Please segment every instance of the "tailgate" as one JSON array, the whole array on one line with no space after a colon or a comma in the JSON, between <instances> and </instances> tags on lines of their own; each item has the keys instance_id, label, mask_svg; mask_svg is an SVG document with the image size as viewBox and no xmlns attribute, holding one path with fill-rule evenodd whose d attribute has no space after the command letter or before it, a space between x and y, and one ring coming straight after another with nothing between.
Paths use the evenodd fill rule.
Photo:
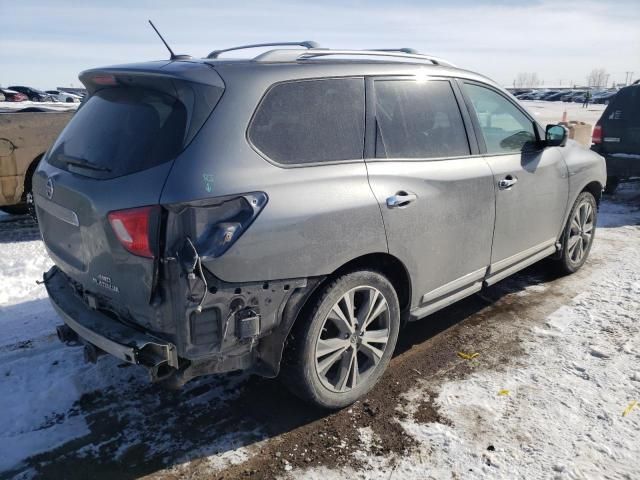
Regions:
<instances>
[{"instance_id":1,"label":"tailgate","mask_svg":"<svg viewBox=\"0 0 640 480\"><path fill-rule=\"evenodd\" d=\"M604 113L601 120L601 124L603 132L602 137L602 152L608 154L640 154L640 86L632 86L621 90L614 98Z\"/></svg>"},{"instance_id":2,"label":"tailgate","mask_svg":"<svg viewBox=\"0 0 640 480\"><path fill-rule=\"evenodd\" d=\"M108 212L137 206L157 204L162 187L171 167L171 162L136 174L109 180L96 180L70 174L43 161L34 178L34 199L41 232L45 245L55 264L87 292L91 293L103 308L110 308L142 321L150 315L149 304L154 279L155 259L132 255L120 243L107 219Z\"/></svg>"},{"instance_id":3,"label":"tailgate","mask_svg":"<svg viewBox=\"0 0 640 480\"><path fill-rule=\"evenodd\" d=\"M165 182L175 161L189 145L215 107L223 91L220 78L214 70L203 64L164 62L85 71L79 76L88 89L89 96L46 154L34 176L33 184L34 200L44 243L57 266L65 273L94 307L113 312L151 329L166 331L167 324L150 304L157 280L163 211L158 205Z\"/></svg>"}]
</instances>

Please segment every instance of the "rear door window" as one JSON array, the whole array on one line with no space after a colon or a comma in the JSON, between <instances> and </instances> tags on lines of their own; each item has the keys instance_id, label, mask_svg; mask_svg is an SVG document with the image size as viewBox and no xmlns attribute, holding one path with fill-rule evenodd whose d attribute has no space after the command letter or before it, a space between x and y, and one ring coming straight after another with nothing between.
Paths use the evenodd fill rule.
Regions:
<instances>
[{"instance_id":1,"label":"rear door window","mask_svg":"<svg viewBox=\"0 0 640 480\"><path fill-rule=\"evenodd\" d=\"M471 102L483 136L488 154L496 154L513 153L522 151L524 146L536 140L533 122L513 104L503 96L488 88L473 84L465 83L464 88Z\"/></svg>"},{"instance_id":2,"label":"rear door window","mask_svg":"<svg viewBox=\"0 0 640 480\"><path fill-rule=\"evenodd\" d=\"M176 157L183 147L187 125L187 113L183 104L173 96L143 88L123 88L117 87L99 90L79 109L53 146L47 160L52 165L84 175L99 178L113 178L143 170L159 165Z\"/></svg>"},{"instance_id":3,"label":"rear door window","mask_svg":"<svg viewBox=\"0 0 640 480\"><path fill-rule=\"evenodd\" d=\"M414 80L375 80L376 148L376 158L438 158L470 155L470 149L461 114L450 83L445 80L418 81Z\"/></svg>"},{"instance_id":4,"label":"rear door window","mask_svg":"<svg viewBox=\"0 0 640 480\"><path fill-rule=\"evenodd\" d=\"M364 78L341 78L337 79L309 80L288 82L275 85L267 93L259 105L249 128L248 135L251 142L262 154L277 163L288 165L355 160L363 158L365 105L364 92Z\"/></svg>"}]
</instances>

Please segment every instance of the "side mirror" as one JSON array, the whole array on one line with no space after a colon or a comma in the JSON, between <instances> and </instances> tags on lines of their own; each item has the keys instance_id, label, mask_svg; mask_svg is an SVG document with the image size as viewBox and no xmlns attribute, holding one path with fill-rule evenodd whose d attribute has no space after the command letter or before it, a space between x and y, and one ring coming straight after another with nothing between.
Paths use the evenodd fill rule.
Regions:
<instances>
[{"instance_id":1,"label":"side mirror","mask_svg":"<svg viewBox=\"0 0 640 480\"><path fill-rule=\"evenodd\" d=\"M554 124L546 125L545 138L545 146L557 146L561 147L565 146L567 141L568 135L568 129L561 125Z\"/></svg>"}]
</instances>

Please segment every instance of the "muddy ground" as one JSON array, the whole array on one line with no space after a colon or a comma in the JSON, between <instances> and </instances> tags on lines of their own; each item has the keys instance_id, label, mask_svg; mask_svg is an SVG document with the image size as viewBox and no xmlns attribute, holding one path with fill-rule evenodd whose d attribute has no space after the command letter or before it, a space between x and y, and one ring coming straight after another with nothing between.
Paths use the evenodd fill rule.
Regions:
<instances>
[{"instance_id":1,"label":"muddy ground","mask_svg":"<svg viewBox=\"0 0 640 480\"><path fill-rule=\"evenodd\" d=\"M594 256L581 271L570 277L559 277L551 261L543 261L506 280L419 322L408 324L401 334L396 353L386 374L371 393L351 407L337 412L327 412L310 407L285 390L277 380L269 380L238 373L192 381L180 392L170 392L148 384L140 371L112 358L100 358L114 379L110 387L84 394L67 413L48 419L43 429L69 421L80 414L89 426L89 434L70 440L59 447L31 457L16 470L0 473L0 479L28 476L39 478L88 479L137 478L159 479L206 478L231 479L240 478L265 479L274 477L292 469L323 465L331 467L346 465L362 469L370 468L356 460L352 453L361 447L357 428L370 427L378 438L371 453L380 456L411 454L414 443L396 420L406 415L402 408L404 395L419 382L426 382L436 391L442 382L467 376L480 369L496 370L516 367L527 361L520 346L519 330L512 325L515 317L535 325L543 323L547 316L579 293L581 281L589 277L603 259ZM426 398L413 417L420 422L444 422L431 398ZM21 219L26 235L33 236L34 226ZM472 361L461 358L457 352L479 353ZM12 240L16 229L5 229L6 235ZM31 345L18 346L28 351Z\"/></svg>"},{"instance_id":2,"label":"muddy ground","mask_svg":"<svg viewBox=\"0 0 640 480\"><path fill-rule=\"evenodd\" d=\"M296 467L315 465L355 465L351 453L360 446L357 428L370 426L380 439L373 453L380 455L409 453L413 443L395 419L402 418L402 395L420 380L428 380L436 388L440 381L464 376L479 368L499 368L503 364L515 365L519 360L518 332L509 330L509 321L516 315L538 322L575 294L553 271L549 262L543 262L500 284L429 317L426 321L408 324L402 333L395 357L379 385L363 400L342 411L331 413L310 407L285 390L278 381L233 374L194 381L181 392L170 392L139 382L137 375L128 377L131 388L123 390L121 386L84 395L65 417L50 420L61 423L79 413L87 419L91 433L46 453L34 456L28 463L40 478L93 479L145 477L151 479L204 478L232 479L241 477L271 478L284 472L287 464ZM206 458L229 448L252 444L256 446L250 459L217 471ZM426 422L441 421L438 412L428 399L417 412L416 419ZM518 294L524 287L541 283L551 284L554 288L522 296ZM481 353L474 360L465 360L456 354L461 351ZM589 275L590 266L578 275ZM123 371L136 368L121 364ZM177 472L169 468L182 463ZM123 453L122 444L130 444ZM99 361L115 361L107 357Z\"/></svg>"}]
</instances>

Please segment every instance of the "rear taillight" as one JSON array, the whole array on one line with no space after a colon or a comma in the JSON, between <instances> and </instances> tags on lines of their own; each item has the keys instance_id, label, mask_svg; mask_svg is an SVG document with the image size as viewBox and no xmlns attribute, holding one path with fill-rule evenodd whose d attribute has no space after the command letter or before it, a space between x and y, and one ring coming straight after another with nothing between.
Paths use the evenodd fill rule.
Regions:
<instances>
[{"instance_id":1,"label":"rear taillight","mask_svg":"<svg viewBox=\"0 0 640 480\"><path fill-rule=\"evenodd\" d=\"M602 130L602 126L600 125L596 125L593 131L592 136L592 143L595 144L601 144L602 142L602 137L603 135Z\"/></svg>"},{"instance_id":2,"label":"rear taillight","mask_svg":"<svg viewBox=\"0 0 640 480\"><path fill-rule=\"evenodd\" d=\"M159 206L149 206L137 208L110 212L108 218L112 228L117 237L126 250L135 255L151 258L154 257L151 241L152 234L156 229L152 225L158 216L159 210Z\"/></svg>"},{"instance_id":3,"label":"rear taillight","mask_svg":"<svg viewBox=\"0 0 640 480\"><path fill-rule=\"evenodd\" d=\"M180 205L179 222L183 225L193 226L184 233L192 240L200 256L204 258L216 258L222 255L240 238L260 213L267 203L268 199L267 195L261 191L237 196L213 199L215 203L207 204L203 202L198 202L186 208Z\"/></svg>"}]
</instances>

